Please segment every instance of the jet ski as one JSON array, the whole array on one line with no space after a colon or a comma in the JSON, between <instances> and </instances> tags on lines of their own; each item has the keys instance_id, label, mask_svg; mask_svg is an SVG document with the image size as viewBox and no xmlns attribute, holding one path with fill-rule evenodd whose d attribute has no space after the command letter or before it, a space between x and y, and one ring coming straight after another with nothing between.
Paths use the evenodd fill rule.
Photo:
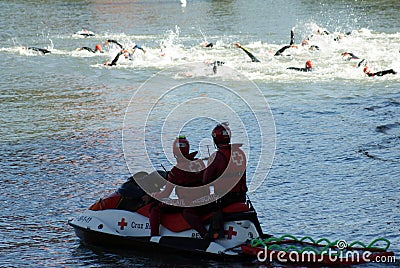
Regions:
<instances>
[{"instance_id":1,"label":"jet ski","mask_svg":"<svg viewBox=\"0 0 400 268\"><path fill-rule=\"evenodd\" d=\"M108 196L99 200L76 217L68 221L69 225L73 227L77 236L83 244L115 249L120 248L126 250L162 250L186 255L195 254L215 256L243 257L250 256L242 253L241 245L247 243L254 238L268 238L263 232L257 217L257 214L249 199L246 203L236 203L223 207L223 235L214 240L202 239L198 233L188 225L180 213L164 213L161 219L160 236L150 237L149 209L152 202L145 201L151 198L143 198L146 194L138 185L136 181L140 180L146 182L151 191L158 192L165 185L166 171L156 171L149 174L142 172L137 173L131 177L114 192ZM202 217L203 224L209 229L212 221L212 211Z\"/></svg>"},{"instance_id":2,"label":"jet ski","mask_svg":"<svg viewBox=\"0 0 400 268\"><path fill-rule=\"evenodd\" d=\"M114 192L108 196L100 199L76 217L68 221L83 244L105 248L129 250L141 250L171 252L185 256L204 255L215 258L238 259L255 259L262 263L279 263L299 265L350 265L368 262L377 262L383 258L389 262L395 260L394 252L388 250L390 243L386 238L377 238L367 245L358 241L348 244L343 240L330 241L325 238L315 240L308 236L299 239L289 234L277 237L263 233L254 208L249 200L245 203L234 203L222 208L222 219L219 238L214 240L203 239L197 232L189 226L180 213L163 213L161 220L160 236L150 236L149 209L153 199L140 187L138 183L151 193L159 192L165 184L169 172L163 171L156 171L149 174L145 172L139 172L131 177ZM214 228L215 223L212 212L202 215L202 220L207 229Z\"/></svg>"}]
</instances>

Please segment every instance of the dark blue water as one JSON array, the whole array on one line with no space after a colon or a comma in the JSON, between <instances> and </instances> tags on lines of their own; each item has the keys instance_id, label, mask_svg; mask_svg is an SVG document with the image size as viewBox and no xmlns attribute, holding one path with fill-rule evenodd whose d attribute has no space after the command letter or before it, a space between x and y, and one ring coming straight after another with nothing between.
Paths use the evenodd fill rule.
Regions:
<instances>
[{"instance_id":1,"label":"dark blue water","mask_svg":"<svg viewBox=\"0 0 400 268\"><path fill-rule=\"evenodd\" d=\"M170 265L204 267L255 267L258 263L230 263L205 260L192 260L179 256L162 256L132 251L118 252L82 246L67 222L68 218L78 214L99 198L113 192L130 174L125 160L122 136L125 111L133 95L147 79L165 68L176 67L180 71L167 73L178 85L186 75L201 80L208 80L212 73L209 67L200 64L198 68L179 69L180 64L211 60L225 60L226 66L253 80L255 85L247 84L238 92L252 101L260 100L256 86L269 103L276 128L275 144L267 144L269 149L276 147L273 164L261 162L259 171L269 175L250 196L258 212L264 231L278 236L286 233L317 238L344 239L349 242L357 240L367 243L378 237L388 238L396 255L400 254L400 201L399 197L400 157L400 75L368 78L354 64L343 60L339 55L347 49L368 60L374 69L400 68L399 49L400 32L398 21L400 6L398 1L350 2L286 1L190 1L183 8L178 1L150 1L111 3L103 1L1 1L0 6L0 50L3 66L0 72L1 172L0 267L122 267ZM354 31L352 35L338 43L329 36L318 37L314 40L322 48L318 53L299 49L281 58L272 57L274 52L289 41L290 28L295 27L297 44L319 26L333 32ZM114 38L127 45L136 42L148 49L145 55L137 54L134 61L122 61L117 67L107 68L102 64L115 56L115 48L105 48L103 55L74 51L77 47L103 44L106 38ZM259 137L255 136L258 130L251 113L243 108L241 99L220 96L243 120L250 138L248 145L250 157L249 174L256 173L257 154L263 146ZM198 120L186 126L185 131L199 134L192 140L202 151L209 138L208 120L200 127ZM222 68L213 81L220 80L231 87L240 84L230 70ZM313 60L317 70L305 74L286 71L287 66L302 66L307 59ZM255 53L262 62L255 66L244 53L231 44L237 40ZM160 155L152 139L150 155L159 164L170 166L168 155ZM199 95L215 98L206 88L194 87L184 93L187 99ZM48 47L53 53L44 56L24 50L28 46ZM89 29L98 34L92 38L82 38L72 34L82 29ZM205 40L216 43L214 50L206 50L198 45ZM164 107L174 106L180 100L169 94ZM155 121L153 131L156 140L160 139L159 122ZM160 56L160 43L166 46L166 56ZM139 114L145 108L144 104L134 107ZM157 96L157 90L152 90L148 96ZM133 167L137 172L142 167L138 164ZM195 114L190 108L183 113ZM164 83L158 80L157 89ZM134 135L131 145L136 147Z\"/></svg>"}]
</instances>

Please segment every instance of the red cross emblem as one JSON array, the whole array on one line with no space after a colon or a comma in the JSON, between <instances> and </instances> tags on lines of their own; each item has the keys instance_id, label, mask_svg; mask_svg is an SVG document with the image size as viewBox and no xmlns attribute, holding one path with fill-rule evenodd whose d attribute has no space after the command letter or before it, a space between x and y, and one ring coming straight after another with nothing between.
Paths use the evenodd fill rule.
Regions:
<instances>
[{"instance_id":1,"label":"red cross emblem","mask_svg":"<svg viewBox=\"0 0 400 268\"><path fill-rule=\"evenodd\" d=\"M234 151L232 155L232 159L234 163L238 166L241 166L244 160L244 158L242 154L236 151Z\"/></svg>"},{"instance_id":2,"label":"red cross emblem","mask_svg":"<svg viewBox=\"0 0 400 268\"><path fill-rule=\"evenodd\" d=\"M195 161L191 161L189 165L189 170L192 172L198 172L202 170L203 168L200 163L201 162Z\"/></svg>"},{"instance_id":3,"label":"red cross emblem","mask_svg":"<svg viewBox=\"0 0 400 268\"><path fill-rule=\"evenodd\" d=\"M232 239L232 236L236 236L237 234L237 232L235 231L233 231L233 227L231 226L229 226L228 230L224 230L225 235L227 235L227 239Z\"/></svg>"},{"instance_id":4,"label":"red cross emblem","mask_svg":"<svg viewBox=\"0 0 400 268\"><path fill-rule=\"evenodd\" d=\"M124 230L124 227L128 225L126 221L125 223L125 218L122 218L120 222L118 222L118 226L120 226L120 229L123 230Z\"/></svg>"}]
</instances>

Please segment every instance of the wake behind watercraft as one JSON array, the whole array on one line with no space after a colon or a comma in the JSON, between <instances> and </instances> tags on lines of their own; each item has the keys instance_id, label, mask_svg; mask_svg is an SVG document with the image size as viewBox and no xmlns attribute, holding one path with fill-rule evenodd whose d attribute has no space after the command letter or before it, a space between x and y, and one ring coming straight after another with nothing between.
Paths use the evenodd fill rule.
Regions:
<instances>
[{"instance_id":1,"label":"wake behind watercraft","mask_svg":"<svg viewBox=\"0 0 400 268\"><path fill-rule=\"evenodd\" d=\"M151 204L143 197L147 195L136 183L135 178L145 182L149 185L145 189L152 189L157 193L165 184L166 172L158 171L149 174L142 172L137 173L126 181L118 190L105 198L101 199L77 217L68 221L73 228L83 244L114 248L129 249L177 251L181 254L211 255L216 256L242 257L249 256L242 253L241 246L255 238L265 238L270 237L263 233L255 211L250 201L246 203L235 203L222 208L224 223L224 236L214 241L202 239L198 233L188 225L180 213L163 214L161 221L160 236L150 237L149 209ZM211 212L202 216L202 220L208 230L213 213Z\"/></svg>"}]
</instances>

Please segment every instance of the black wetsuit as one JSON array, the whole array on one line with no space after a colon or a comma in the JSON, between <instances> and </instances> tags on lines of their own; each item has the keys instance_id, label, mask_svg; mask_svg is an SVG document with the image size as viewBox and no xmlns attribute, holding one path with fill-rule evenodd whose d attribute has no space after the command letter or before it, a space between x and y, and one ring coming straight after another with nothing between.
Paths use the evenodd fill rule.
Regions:
<instances>
[{"instance_id":1,"label":"black wetsuit","mask_svg":"<svg viewBox=\"0 0 400 268\"><path fill-rule=\"evenodd\" d=\"M209 43L204 47L211 47L212 48L214 46L213 43Z\"/></svg>"},{"instance_id":2,"label":"black wetsuit","mask_svg":"<svg viewBox=\"0 0 400 268\"><path fill-rule=\"evenodd\" d=\"M366 73L369 77L376 76L382 76L388 74L397 74L397 72L396 72L392 69L388 69L390 70L377 71L379 72L371 73Z\"/></svg>"},{"instance_id":3,"label":"black wetsuit","mask_svg":"<svg viewBox=\"0 0 400 268\"><path fill-rule=\"evenodd\" d=\"M95 34L89 33L80 33L78 34L86 37L95 36Z\"/></svg>"},{"instance_id":4,"label":"black wetsuit","mask_svg":"<svg viewBox=\"0 0 400 268\"><path fill-rule=\"evenodd\" d=\"M306 72L311 72L312 70L312 68L308 68L304 67L306 68L294 67L289 67L286 69L292 70Z\"/></svg>"},{"instance_id":5,"label":"black wetsuit","mask_svg":"<svg viewBox=\"0 0 400 268\"><path fill-rule=\"evenodd\" d=\"M225 62L219 61L215 61L212 63L213 67L213 73L216 74L217 72L217 66L223 66L221 65L225 64Z\"/></svg>"},{"instance_id":6,"label":"black wetsuit","mask_svg":"<svg viewBox=\"0 0 400 268\"><path fill-rule=\"evenodd\" d=\"M319 46L315 45L312 45L308 48L311 50L320 50Z\"/></svg>"},{"instance_id":7,"label":"black wetsuit","mask_svg":"<svg viewBox=\"0 0 400 268\"><path fill-rule=\"evenodd\" d=\"M286 45L279 49L274 55L275 56L283 55L281 54L287 49L293 46L294 46L294 32L295 31L291 30L291 35L290 44L288 45Z\"/></svg>"},{"instance_id":8,"label":"black wetsuit","mask_svg":"<svg viewBox=\"0 0 400 268\"><path fill-rule=\"evenodd\" d=\"M291 47L291 45L287 45L285 46L284 46L277 51L274 55L274 56L278 56L282 55L283 52L287 49Z\"/></svg>"},{"instance_id":9,"label":"black wetsuit","mask_svg":"<svg viewBox=\"0 0 400 268\"><path fill-rule=\"evenodd\" d=\"M124 52L122 51L120 51L111 62L112 63L105 64L108 66L114 66L116 65L119 58L123 53L124 55Z\"/></svg>"},{"instance_id":10,"label":"black wetsuit","mask_svg":"<svg viewBox=\"0 0 400 268\"><path fill-rule=\"evenodd\" d=\"M95 53L98 51L96 50L91 49L93 48L87 47L82 47L78 50L85 50L90 52ZM98 52L102 53L104 52L100 51Z\"/></svg>"},{"instance_id":11,"label":"black wetsuit","mask_svg":"<svg viewBox=\"0 0 400 268\"><path fill-rule=\"evenodd\" d=\"M50 53L52 52L44 48L32 47L28 47L28 50L31 50L43 53L44 54Z\"/></svg>"},{"instance_id":12,"label":"black wetsuit","mask_svg":"<svg viewBox=\"0 0 400 268\"><path fill-rule=\"evenodd\" d=\"M77 32L74 34L80 35L86 37L96 36L95 35L95 34L89 31L80 31L82 32Z\"/></svg>"},{"instance_id":13,"label":"black wetsuit","mask_svg":"<svg viewBox=\"0 0 400 268\"><path fill-rule=\"evenodd\" d=\"M294 45L294 32L292 28L291 33L290 45Z\"/></svg>"},{"instance_id":14,"label":"black wetsuit","mask_svg":"<svg viewBox=\"0 0 400 268\"><path fill-rule=\"evenodd\" d=\"M357 65L357 67L366 66L367 64L367 60L366 59L362 59Z\"/></svg>"},{"instance_id":15,"label":"black wetsuit","mask_svg":"<svg viewBox=\"0 0 400 268\"><path fill-rule=\"evenodd\" d=\"M352 57L349 59L358 59L360 58L356 56L352 53L347 53Z\"/></svg>"},{"instance_id":16,"label":"black wetsuit","mask_svg":"<svg viewBox=\"0 0 400 268\"><path fill-rule=\"evenodd\" d=\"M109 43L113 43L117 45L119 47L121 48L119 49L123 49L123 46L118 42L116 40L108 39L107 42Z\"/></svg>"},{"instance_id":17,"label":"black wetsuit","mask_svg":"<svg viewBox=\"0 0 400 268\"><path fill-rule=\"evenodd\" d=\"M343 52L343 57L347 55L351 56L346 59L346 60L359 59L359 57L358 57L352 53L346 52L344 54Z\"/></svg>"},{"instance_id":18,"label":"black wetsuit","mask_svg":"<svg viewBox=\"0 0 400 268\"><path fill-rule=\"evenodd\" d=\"M254 55L245 48L241 46L238 47L240 48L251 58L252 62L260 62Z\"/></svg>"},{"instance_id":19,"label":"black wetsuit","mask_svg":"<svg viewBox=\"0 0 400 268\"><path fill-rule=\"evenodd\" d=\"M211 65L216 66L221 66L225 64L225 62L221 61L213 61L215 62L211 63Z\"/></svg>"}]
</instances>

